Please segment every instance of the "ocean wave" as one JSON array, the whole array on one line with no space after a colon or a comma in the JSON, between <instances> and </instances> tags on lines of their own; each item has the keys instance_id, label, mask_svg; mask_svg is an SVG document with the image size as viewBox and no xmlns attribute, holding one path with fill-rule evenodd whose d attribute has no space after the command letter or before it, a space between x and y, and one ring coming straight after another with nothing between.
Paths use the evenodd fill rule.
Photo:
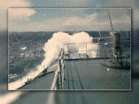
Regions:
<instances>
[{"instance_id":1,"label":"ocean wave","mask_svg":"<svg viewBox=\"0 0 139 104\"><path fill-rule=\"evenodd\" d=\"M40 65L36 66L35 70L31 70L25 75L27 76L22 76L22 78L14 82L10 83L9 84L9 90L15 90L20 87L23 86L28 79L32 79L39 75L42 71L48 67L52 62L58 58L60 50L62 49L60 48L64 48L66 52L67 48L66 46L65 48L65 44L68 43L92 43L87 48L89 49L87 50L92 49L97 49L97 45L90 42L92 42L93 37L89 36L89 34L85 32L76 33L72 35L67 34L69 33L60 32L56 32L58 33L54 33L52 38L47 41L44 45L43 50L45 51L44 55L44 59ZM70 51L75 51L75 50L79 52L80 53L84 54L84 52L80 50L83 49L84 45L83 47L82 44L76 44L74 47L74 45L70 47ZM96 53L93 52L93 55L96 56ZM28 53L27 55L29 56ZM33 77L32 75L33 73Z\"/></svg>"}]
</instances>

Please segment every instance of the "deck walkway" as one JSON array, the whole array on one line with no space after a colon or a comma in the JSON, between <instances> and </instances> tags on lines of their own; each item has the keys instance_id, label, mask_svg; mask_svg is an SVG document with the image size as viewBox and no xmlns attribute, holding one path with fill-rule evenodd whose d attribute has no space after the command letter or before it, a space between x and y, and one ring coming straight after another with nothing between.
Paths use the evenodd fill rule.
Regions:
<instances>
[{"instance_id":1,"label":"deck walkway","mask_svg":"<svg viewBox=\"0 0 139 104\"><path fill-rule=\"evenodd\" d=\"M19 89L24 90L50 90L52 85L53 80L55 75L54 71L53 73L50 73L44 76L42 76L42 77L37 79L32 82L31 81L31 85L30 83L26 85ZM41 82L46 82L44 83Z\"/></svg>"},{"instance_id":2,"label":"deck walkway","mask_svg":"<svg viewBox=\"0 0 139 104\"><path fill-rule=\"evenodd\" d=\"M123 70L109 69L101 65L101 62L103 62L107 60L108 59L100 59L102 60L97 59L95 60L71 60L65 61L65 75L64 86L63 84L64 89L98 89L130 89L130 70Z\"/></svg>"}]
</instances>

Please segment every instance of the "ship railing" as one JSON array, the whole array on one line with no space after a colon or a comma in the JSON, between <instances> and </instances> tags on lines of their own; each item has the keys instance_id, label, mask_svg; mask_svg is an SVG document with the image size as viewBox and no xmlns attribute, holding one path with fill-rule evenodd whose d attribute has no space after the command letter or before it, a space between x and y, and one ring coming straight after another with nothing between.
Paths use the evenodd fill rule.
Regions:
<instances>
[{"instance_id":1,"label":"ship railing","mask_svg":"<svg viewBox=\"0 0 139 104\"><path fill-rule=\"evenodd\" d=\"M68 60L69 59L89 59L93 58L91 59L97 59L95 58L99 59L99 58L101 59L106 58L110 58L111 48L106 48L101 46L103 46L106 44L99 42L101 43L66 43L64 46L64 59ZM91 47L96 47L94 48L89 48ZM109 44L111 44L110 42Z\"/></svg>"},{"instance_id":2,"label":"ship railing","mask_svg":"<svg viewBox=\"0 0 139 104\"><path fill-rule=\"evenodd\" d=\"M111 42L107 43L100 42L98 43L68 43L64 44L64 58L65 60L80 59L106 59L111 58L111 54L113 53L111 48L113 44ZM122 55L121 58L129 58L128 56ZM93 47L97 46L96 47L96 48ZM91 47L93 48L90 48Z\"/></svg>"},{"instance_id":3,"label":"ship railing","mask_svg":"<svg viewBox=\"0 0 139 104\"><path fill-rule=\"evenodd\" d=\"M58 68L55 72L55 74L53 82L51 88L51 90L62 89L63 88L64 76L64 51L65 50L61 49L58 60Z\"/></svg>"}]
</instances>

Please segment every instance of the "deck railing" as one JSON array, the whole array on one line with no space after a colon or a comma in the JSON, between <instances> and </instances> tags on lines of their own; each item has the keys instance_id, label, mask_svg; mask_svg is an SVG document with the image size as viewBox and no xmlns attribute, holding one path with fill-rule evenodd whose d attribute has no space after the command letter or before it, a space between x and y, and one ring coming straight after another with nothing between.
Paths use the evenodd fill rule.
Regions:
<instances>
[{"instance_id":1,"label":"deck railing","mask_svg":"<svg viewBox=\"0 0 139 104\"><path fill-rule=\"evenodd\" d=\"M95 58L93 59L98 58L108 58L110 57L111 49L112 48L108 48L104 47L107 46L103 43L66 43L64 46L64 58L67 59L84 59Z\"/></svg>"},{"instance_id":2,"label":"deck railing","mask_svg":"<svg viewBox=\"0 0 139 104\"><path fill-rule=\"evenodd\" d=\"M51 90L62 89L63 88L64 76L64 51L65 50L61 49L58 60L58 68L56 72L55 70L55 74L53 82L51 89Z\"/></svg>"},{"instance_id":3,"label":"deck railing","mask_svg":"<svg viewBox=\"0 0 139 104\"><path fill-rule=\"evenodd\" d=\"M66 58L67 53L68 55L72 53L70 53L70 45L77 45L77 43L68 43L64 45L67 45L68 49L66 52L65 47L63 48L65 49L61 49L58 60L57 59L58 63L58 68L55 72L55 74L52 86L51 85L51 90L62 89L63 89L64 77L64 61ZM86 51L82 53L85 53L83 54L87 56L84 57L88 57L88 53L91 51L93 51L97 52L99 50L93 49L95 50L88 50L88 48L86 48L90 45L87 45L91 43L79 43L85 46L82 48L86 49L81 51ZM77 52L79 51L75 50L71 52L73 53L72 54L75 53L79 53ZM71 48L72 51L74 49ZM69 56L68 57L69 59Z\"/></svg>"}]
</instances>

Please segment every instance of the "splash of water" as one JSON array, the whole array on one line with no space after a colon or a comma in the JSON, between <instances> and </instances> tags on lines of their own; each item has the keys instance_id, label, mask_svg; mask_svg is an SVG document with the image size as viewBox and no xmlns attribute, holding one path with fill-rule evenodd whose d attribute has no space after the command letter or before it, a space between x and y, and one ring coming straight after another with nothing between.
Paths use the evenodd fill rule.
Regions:
<instances>
[{"instance_id":1,"label":"splash of water","mask_svg":"<svg viewBox=\"0 0 139 104\"><path fill-rule=\"evenodd\" d=\"M90 43L87 48L88 48L88 50L92 49L96 49L97 47L97 45L96 45L92 43L91 43L93 38L94 37L90 37L88 33L84 32L76 33L72 35L67 34L69 33L60 32L56 32L58 33L54 33L52 38L48 40L45 44L43 48L45 52L44 57L45 55L45 59L42 62L42 63L35 68L38 69L32 72L31 70L26 76L25 76L18 80L14 82L10 83L9 84L9 90L14 90L24 85L24 81L25 83L28 79L32 79L39 75L43 70L49 66L52 62L58 58L61 48L64 48L64 44L69 43ZM81 44L78 44L71 46L71 48L74 52L75 50L77 51L81 53L82 53L81 49L85 49L83 45ZM96 54L97 53L93 52L89 54L95 56ZM65 51L67 48L66 46ZM33 76L32 74L33 72Z\"/></svg>"}]
</instances>

